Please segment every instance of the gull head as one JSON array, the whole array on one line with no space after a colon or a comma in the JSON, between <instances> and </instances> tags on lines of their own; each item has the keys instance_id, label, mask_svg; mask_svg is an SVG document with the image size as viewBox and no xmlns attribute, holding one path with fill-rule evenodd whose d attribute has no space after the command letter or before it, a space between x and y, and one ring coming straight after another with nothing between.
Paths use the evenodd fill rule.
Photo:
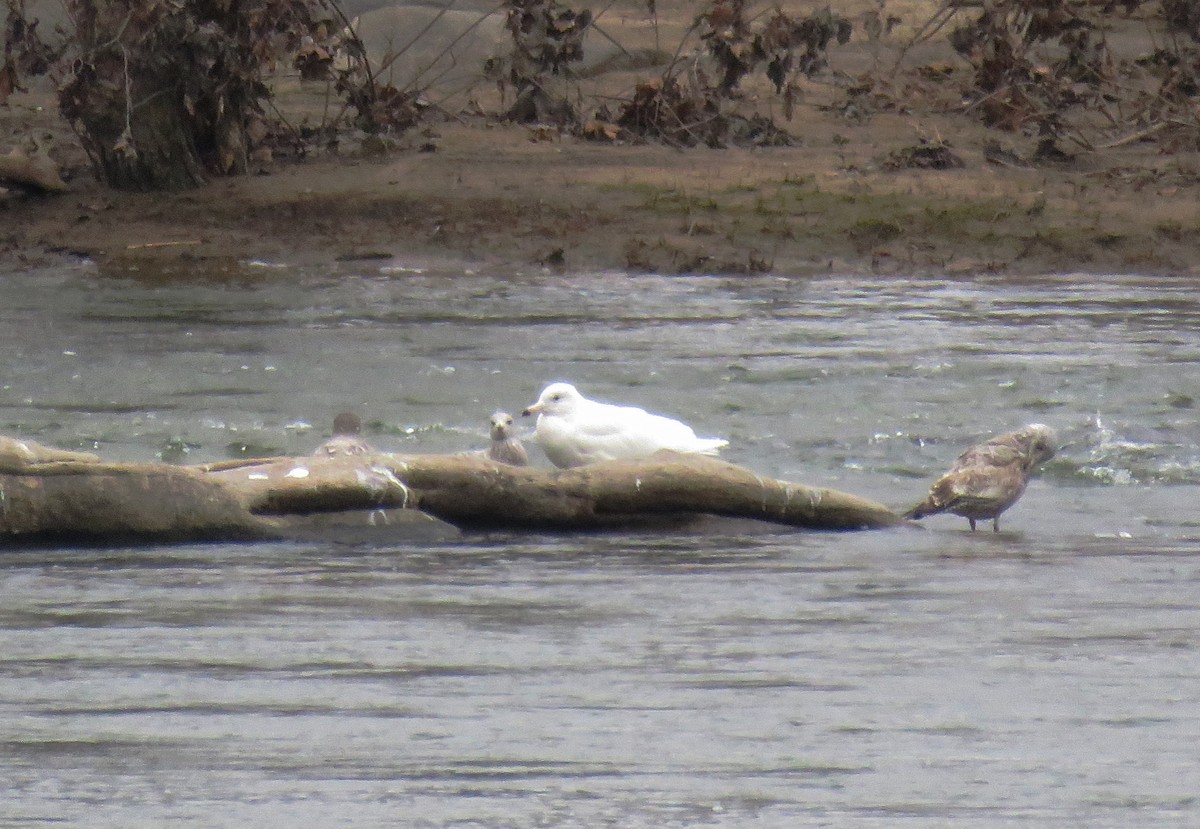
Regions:
<instances>
[{"instance_id":1,"label":"gull head","mask_svg":"<svg viewBox=\"0 0 1200 829\"><path fill-rule=\"evenodd\" d=\"M1058 446L1058 440L1055 431L1045 424L1035 423L1029 425L1018 431L1015 435L1020 444L1029 466L1034 467L1049 460L1055 456Z\"/></svg>"},{"instance_id":2,"label":"gull head","mask_svg":"<svg viewBox=\"0 0 1200 829\"><path fill-rule=\"evenodd\" d=\"M337 415L333 422L333 435L338 436L359 435L361 430L361 420L357 415L351 412L342 412Z\"/></svg>"},{"instance_id":3,"label":"gull head","mask_svg":"<svg viewBox=\"0 0 1200 829\"><path fill-rule=\"evenodd\" d=\"M490 435L492 440L497 441L501 441L506 440L513 436L513 428L514 420L512 416L506 412L502 411L495 411L490 418Z\"/></svg>"},{"instance_id":4,"label":"gull head","mask_svg":"<svg viewBox=\"0 0 1200 829\"><path fill-rule=\"evenodd\" d=\"M573 411L584 398L573 385L559 382L549 385L541 393L536 403L526 408L523 412L524 417L534 414L564 415Z\"/></svg>"}]
</instances>

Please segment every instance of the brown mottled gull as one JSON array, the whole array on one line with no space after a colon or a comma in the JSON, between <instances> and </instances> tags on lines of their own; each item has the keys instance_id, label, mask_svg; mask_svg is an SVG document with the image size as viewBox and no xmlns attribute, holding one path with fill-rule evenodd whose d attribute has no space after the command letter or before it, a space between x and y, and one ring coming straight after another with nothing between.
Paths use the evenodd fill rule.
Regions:
<instances>
[{"instance_id":1,"label":"brown mottled gull","mask_svg":"<svg viewBox=\"0 0 1200 829\"><path fill-rule=\"evenodd\" d=\"M316 449L313 454L322 457L333 457L347 455L367 454L374 451L370 445L360 436L361 422L358 416L350 412L342 412L335 417L333 425L333 436Z\"/></svg>"},{"instance_id":2,"label":"brown mottled gull","mask_svg":"<svg viewBox=\"0 0 1200 829\"><path fill-rule=\"evenodd\" d=\"M525 448L515 432L513 416L500 410L491 415L490 422L491 443L485 453L488 458L499 463L515 466L526 466L528 462L528 456Z\"/></svg>"},{"instance_id":3,"label":"brown mottled gull","mask_svg":"<svg viewBox=\"0 0 1200 829\"><path fill-rule=\"evenodd\" d=\"M992 518L994 531L999 532L999 516L1021 497L1034 470L1055 455L1057 439L1053 430L1042 424L1031 424L1019 430L1001 435L965 451L956 460L949 471L933 485L927 498L905 513L905 518L916 519L943 512L948 512L967 518L973 532L976 528L976 520Z\"/></svg>"}]
</instances>

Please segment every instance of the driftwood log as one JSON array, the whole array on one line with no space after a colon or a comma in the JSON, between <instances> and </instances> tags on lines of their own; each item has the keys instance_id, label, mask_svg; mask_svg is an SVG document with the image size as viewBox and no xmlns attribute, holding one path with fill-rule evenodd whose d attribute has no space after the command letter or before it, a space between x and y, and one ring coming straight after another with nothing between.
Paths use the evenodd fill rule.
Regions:
<instances>
[{"instance_id":1,"label":"driftwood log","mask_svg":"<svg viewBox=\"0 0 1200 829\"><path fill-rule=\"evenodd\" d=\"M0 538L10 542L39 541L135 543L140 541L165 542L267 538L281 534L269 521L246 511L239 500L217 481L210 480L198 471L161 465L54 462L29 466L20 472L0 472Z\"/></svg>"},{"instance_id":2,"label":"driftwood log","mask_svg":"<svg viewBox=\"0 0 1200 829\"><path fill-rule=\"evenodd\" d=\"M706 457L663 452L649 459L598 463L565 471L503 465L475 455L377 455L236 462L199 467L237 493L249 511L258 514L306 513L322 509L368 509L384 507L417 509L456 526L592 530L627 524L641 517L686 513L748 518L797 527L831 530L879 528L903 523L888 507L846 493L765 478L739 466Z\"/></svg>"},{"instance_id":3,"label":"driftwood log","mask_svg":"<svg viewBox=\"0 0 1200 829\"><path fill-rule=\"evenodd\" d=\"M765 478L739 466L704 457L662 453L645 460L608 462L567 470L511 467L474 455L368 455L264 459L179 467L162 464L111 464L80 453L64 453L0 437L0 543L79 541L114 543L235 540L300 537L358 541L387 541L453 537L460 528L591 530L630 527L658 519L700 515L735 517L799 528L841 530L880 528L904 523L886 506L845 493Z\"/></svg>"}]
</instances>

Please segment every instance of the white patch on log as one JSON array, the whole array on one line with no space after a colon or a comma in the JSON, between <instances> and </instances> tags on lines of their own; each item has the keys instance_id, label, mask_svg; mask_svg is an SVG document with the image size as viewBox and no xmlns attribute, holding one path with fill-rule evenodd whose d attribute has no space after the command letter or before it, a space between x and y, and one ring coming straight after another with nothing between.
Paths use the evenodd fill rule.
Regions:
<instances>
[{"instance_id":1,"label":"white patch on log","mask_svg":"<svg viewBox=\"0 0 1200 829\"><path fill-rule=\"evenodd\" d=\"M284 477L289 478L303 479L308 477L310 473L308 469L303 467L298 466L289 471Z\"/></svg>"},{"instance_id":2,"label":"white patch on log","mask_svg":"<svg viewBox=\"0 0 1200 829\"><path fill-rule=\"evenodd\" d=\"M408 508L408 503L411 492L408 487L387 467L380 465L371 467L371 471L375 472L381 475L398 488L403 494L401 505L402 510Z\"/></svg>"},{"instance_id":3,"label":"white patch on log","mask_svg":"<svg viewBox=\"0 0 1200 829\"><path fill-rule=\"evenodd\" d=\"M762 510L764 514L767 512L769 490L766 482L761 476L754 474L755 479L759 485L762 497ZM793 494L793 488L789 485L784 487L785 495L785 502L780 512L781 516L785 516L790 505Z\"/></svg>"}]
</instances>

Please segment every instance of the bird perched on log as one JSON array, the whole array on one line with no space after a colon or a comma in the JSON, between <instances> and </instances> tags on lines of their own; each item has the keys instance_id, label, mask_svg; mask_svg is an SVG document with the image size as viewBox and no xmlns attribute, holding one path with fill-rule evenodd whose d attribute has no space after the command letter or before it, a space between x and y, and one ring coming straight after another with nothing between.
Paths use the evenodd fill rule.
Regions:
<instances>
[{"instance_id":1,"label":"bird perched on log","mask_svg":"<svg viewBox=\"0 0 1200 829\"><path fill-rule=\"evenodd\" d=\"M356 414L349 412L341 412L335 418L333 424L333 436L316 449L313 454L322 457L333 457L363 454L368 454L374 451L370 445L360 436L361 424L360 418Z\"/></svg>"},{"instance_id":2,"label":"bird perched on log","mask_svg":"<svg viewBox=\"0 0 1200 829\"><path fill-rule=\"evenodd\" d=\"M572 384L559 382L547 386L534 404L523 411L524 416L537 414L536 440L552 463L563 469L601 461L628 458L644 458L660 450L714 455L729 442L718 438L698 438L692 428L677 420L649 413L640 408L607 404L586 399Z\"/></svg>"},{"instance_id":3,"label":"bird perched on log","mask_svg":"<svg viewBox=\"0 0 1200 829\"><path fill-rule=\"evenodd\" d=\"M1035 468L1055 455L1057 438L1052 429L1042 424L1031 424L1019 430L1001 435L965 451L956 460L949 471L931 487L928 497L904 514L905 518L918 519L944 511L968 518L971 530L975 532L977 520L992 518L994 531L999 533L999 516L1021 497Z\"/></svg>"},{"instance_id":4,"label":"bird perched on log","mask_svg":"<svg viewBox=\"0 0 1200 829\"><path fill-rule=\"evenodd\" d=\"M516 435L513 416L503 411L495 411L490 418L490 429L491 443L485 453L487 457L495 462L515 466L526 466L528 462L528 454L520 439Z\"/></svg>"}]
</instances>

